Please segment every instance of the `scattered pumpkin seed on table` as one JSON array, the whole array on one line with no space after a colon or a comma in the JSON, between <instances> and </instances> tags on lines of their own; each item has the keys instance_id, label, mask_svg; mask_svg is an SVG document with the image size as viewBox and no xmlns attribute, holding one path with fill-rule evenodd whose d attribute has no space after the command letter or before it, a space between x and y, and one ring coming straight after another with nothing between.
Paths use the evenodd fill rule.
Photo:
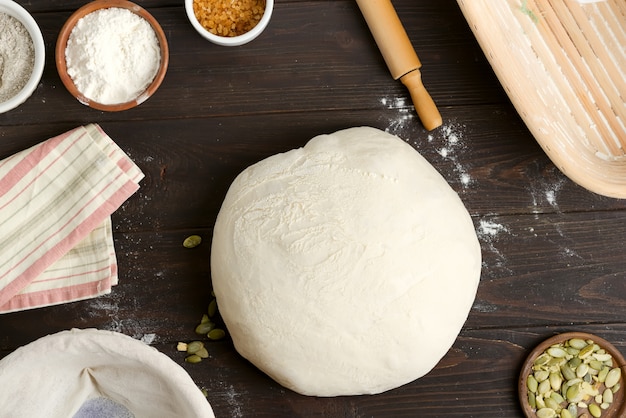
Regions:
<instances>
[{"instance_id":1,"label":"scattered pumpkin seed on table","mask_svg":"<svg viewBox=\"0 0 626 418\"><path fill-rule=\"evenodd\" d=\"M223 339L226 335L226 331L224 329L218 328L213 319L218 312L217 302L213 290L210 295L214 296L208 306L207 313L203 314L199 323L194 330L197 334L206 336L210 340L214 341ZM202 341L193 341L189 343L179 342L177 346L177 350L189 354L184 360L189 363L198 363L204 359L210 357L207 349Z\"/></svg>"},{"instance_id":2,"label":"scattered pumpkin seed on table","mask_svg":"<svg viewBox=\"0 0 626 418\"><path fill-rule=\"evenodd\" d=\"M564 342L555 344L549 347L534 360L532 367L532 373L527 376L526 382L529 404L535 411L537 418L578 418L580 412L586 410L593 418L600 418L611 405L615 394L621 388L621 369L614 364L612 356L592 340L586 340L578 338L573 338Z\"/></svg>"}]
</instances>

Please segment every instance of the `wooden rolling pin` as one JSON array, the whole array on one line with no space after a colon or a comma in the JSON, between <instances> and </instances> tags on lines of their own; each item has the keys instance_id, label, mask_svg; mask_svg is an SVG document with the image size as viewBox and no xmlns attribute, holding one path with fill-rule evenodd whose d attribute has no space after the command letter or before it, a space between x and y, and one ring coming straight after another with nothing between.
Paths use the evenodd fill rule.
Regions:
<instances>
[{"instance_id":1,"label":"wooden rolling pin","mask_svg":"<svg viewBox=\"0 0 626 418\"><path fill-rule=\"evenodd\" d=\"M423 85L419 69L422 65L390 0L356 0L359 7L391 73L395 80L399 79L408 88L417 113L424 126L428 130L432 130L442 125L442 118L433 100Z\"/></svg>"}]
</instances>

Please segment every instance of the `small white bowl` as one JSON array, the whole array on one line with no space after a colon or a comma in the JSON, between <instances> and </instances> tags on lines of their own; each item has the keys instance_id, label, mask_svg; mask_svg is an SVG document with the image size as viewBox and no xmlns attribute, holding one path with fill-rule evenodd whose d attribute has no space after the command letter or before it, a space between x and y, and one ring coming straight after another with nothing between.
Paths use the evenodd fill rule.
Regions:
<instances>
[{"instance_id":1,"label":"small white bowl","mask_svg":"<svg viewBox=\"0 0 626 418\"><path fill-rule=\"evenodd\" d=\"M197 19L193 10L193 4L194 0L185 0L185 8L189 21L199 34L208 40L216 44L224 46L239 46L248 43L260 35L269 23L273 10L274 4L274 0L266 0L266 5L264 13L257 25L247 32L241 35L232 37L219 36L209 31L203 27Z\"/></svg>"},{"instance_id":2,"label":"small white bowl","mask_svg":"<svg viewBox=\"0 0 626 418\"><path fill-rule=\"evenodd\" d=\"M0 0L0 12L10 15L20 21L25 27L33 41L35 56L33 70L29 79L23 88L13 97L5 101L0 103L0 114L16 108L29 98L37 87L42 77L45 63L45 47L42 33L38 25L30 13L17 3L11 0Z\"/></svg>"}]
</instances>

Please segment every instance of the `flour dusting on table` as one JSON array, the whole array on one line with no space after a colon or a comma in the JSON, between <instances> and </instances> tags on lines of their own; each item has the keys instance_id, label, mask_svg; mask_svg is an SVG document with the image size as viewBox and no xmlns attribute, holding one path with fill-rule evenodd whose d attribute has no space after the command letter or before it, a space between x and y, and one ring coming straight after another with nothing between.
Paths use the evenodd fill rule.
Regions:
<instances>
[{"instance_id":1,"label":"flour dusting on table","mask_svg":"<svg viewBox=\"0 0 626 418\"><path fill-rule=\"evenodd\" d=\"M384 130L388 133L402 137L407 125L411 124L416 117L414 107L409 103L405 97L397 97L393 98L381 98L380 103L389 110L397 110L397 113L393 117L388 120L388 125Z\"/></svg>"},{"instance_id":2,"label":"flour dusting on table","mask_svg":"<svg viewBox=\"0 0 626 418\"><path fill-rule=\"evenodd\" d=\"M474 183L474 179L472 178L468 169L462 162L467 147L464 141L467 129L465 125L449 121L443 124L439 129L429 134L427 138L428 142L435 145L437 153L443 158L453 163L453 171L457 176L463 188L467 188Z\"/></svg>"},{"instance_id":3,"label":"flour dusting on table","mask_svg":"<svg viewBox=\"0 0 626 418\"><path fill-rule=\"evenodd\" d=\"M496 247L500 235L511 233L508 227L500 223L493 219L480 219L477 228L477 236L483 247L483 267L489 268L487 270L491 274L495 274L496 271L504 269L507 273L511 273L511 270L506 266L507 260L505 254Z\"/></svg>"}]
</instances>

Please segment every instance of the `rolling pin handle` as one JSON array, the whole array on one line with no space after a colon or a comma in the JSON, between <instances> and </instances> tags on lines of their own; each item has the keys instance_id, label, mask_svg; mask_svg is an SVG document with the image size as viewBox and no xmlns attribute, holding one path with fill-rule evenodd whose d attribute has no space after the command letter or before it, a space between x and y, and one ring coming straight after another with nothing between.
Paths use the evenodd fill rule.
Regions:
<instances>
[{"instance_id":1,"label":"rolling pin handle","mask_svg":"<svg viewBox=\"0 0 626 418\"><path fill-rule=\"evenodd\" d=\"M400 77L401 82L408 88L416 111L425 128L430 131L442 125L442 118L432 98L423 85L421 78L421 72L417 69L416 69Z\"/></svg>"}]
</instances>

